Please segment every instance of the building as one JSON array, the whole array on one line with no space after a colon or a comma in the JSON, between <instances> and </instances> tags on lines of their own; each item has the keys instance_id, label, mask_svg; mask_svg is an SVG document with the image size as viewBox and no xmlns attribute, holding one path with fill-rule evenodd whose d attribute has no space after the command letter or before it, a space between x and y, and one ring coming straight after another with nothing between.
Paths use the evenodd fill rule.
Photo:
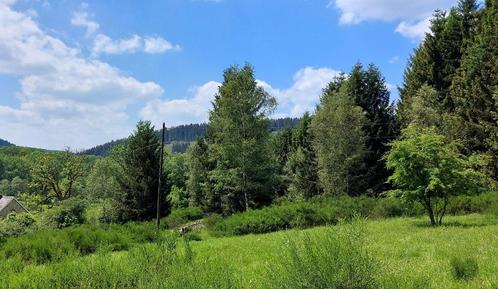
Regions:
<instances>
[{"instance_id":1,"label":"building","mask_svg":"<svg viewBox=\"0 0 498 289\"><path fill-rule=\"evenodd\" d=\"M15 197L11 196L1 196L0 194L0 219L5 217L9 214L13 212L19 213L28 212L28 211Z\"/></svg>"}]
</instances>

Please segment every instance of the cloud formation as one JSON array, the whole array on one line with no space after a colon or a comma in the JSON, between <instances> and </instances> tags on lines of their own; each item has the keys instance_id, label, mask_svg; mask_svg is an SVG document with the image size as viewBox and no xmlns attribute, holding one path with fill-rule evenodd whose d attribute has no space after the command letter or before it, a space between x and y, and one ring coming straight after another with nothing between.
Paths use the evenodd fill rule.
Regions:
<instances>
[{"instance_id":1,"label":"cloud formation","mask_svg":"<svg viewBox=\"0 0 498 289\"><path fill-rule=\"evenodd\" d=\"M137 35L133 35L127 39L114 40L103 34L98 34L95 38L92 50L92 55L97 56L100 54L118 54L142 52L152 54L163 53L172 50L179 50L181 49L179 45L174 45L165 39L160 37L142 37Z\"/></svg>"},{"instance_id":2,"label":"cloud formation","mask_svg":"<svg viewBox=\"0 0 498 289\"><path fill-rule=\"evenodd\" d=\"M86 37L89 37L99 29L99 25L98 23L94 21L89 19L90 17L89 13L87 11L83 10L82 11L78 11L73 13L73 15L71 19L71 24L75 26L80 27L86 28Z\"/></svg>"},{"instance_id":3,"label":"cloud formation","mask_svg":"<svg viewBox=\"0 0 498 289\"><path fill-rule=\"evenodd\" d=\"M257 80L258 84L277 99L278 106L272 117L276 118L283 117L300 117L306 111L313 112L318 102L323 89L332 80L341 73L339 71L328 68L319 68L307 67L295 72L293 79L293 83L290 88L281 89L272 87L270 84L262 80ZM212 107L211 103L215 96L221 83L214 81L210 81L191 90L191 96L184 99L165 100L155 99L149 102L142 110L140 114L142 118L151 120L156 126L164 122L169 126L173 126L181 124L206 122L208 119L209 111Z\"/></svg>"},{"instance_id":4,"label":"cloud formation","mask_svg":"<svg viewBox=\"0 0 498 289\"><path fill-rule=\"evenodd\" d=\"M445 9L450 7L456 3L456 0L419 0L415 1L409 0L332 0L328 5L339 10L341 14L339 22L343 25L358 24L365 21L386 21L390 22L397 21L401 21L395 31L406 37L414 39L422 39L428 30L428 22L434 10L439 9Z\"/></svg>"},{"instance_id":5,"label":"cloud formation","mask_svg":"<svg viewBox=\"0 0 498 289\"><path fill-rule=\"evenodd\" d=\"M84 58L78 49L69 46L61 40L50 35L41 29L36 21L28 14L14 10L11 6L15 1L0 0L0 73L17 77L20 84L20 89L17 94L20 103L18 107L0 106L0 135L20 145L30 145L43 144L44 148L59 149L67 145L76 148L85 148L113 138L121 137L129 132L130 126L126 124L127 119L126 108L132 104L158 98L164 90L155 82L143 82L124 74L116 68L102 61Z\"/></svg>"}]
</instances>

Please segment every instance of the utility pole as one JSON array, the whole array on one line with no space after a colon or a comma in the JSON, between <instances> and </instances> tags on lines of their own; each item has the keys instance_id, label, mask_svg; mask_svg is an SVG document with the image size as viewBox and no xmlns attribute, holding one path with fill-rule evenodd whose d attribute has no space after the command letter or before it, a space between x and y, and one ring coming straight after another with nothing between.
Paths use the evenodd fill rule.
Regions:
<instances>
[{"instance_id":1,"label":"utility pole","mask_svg":"<svg viewBox=\"0 0 498 289\"><path fill-rule=\"evenodd\" d=\"M162 132L162 138L160 154L160 164L158 180L157 201L157 229L159 232L160 228L160 212L161 192L161 177L163 173L163 152L164 148L165 132L165 124L163 121Z\"/></svg>"}]
</instances>

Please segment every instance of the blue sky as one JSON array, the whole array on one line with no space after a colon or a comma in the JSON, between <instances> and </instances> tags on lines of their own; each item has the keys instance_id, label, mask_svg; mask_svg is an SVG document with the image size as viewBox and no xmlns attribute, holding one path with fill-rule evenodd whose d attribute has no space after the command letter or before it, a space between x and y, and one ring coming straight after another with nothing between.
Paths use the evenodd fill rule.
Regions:
<instances>
[{"instance_id":1,"label":"blue sky","mask_svg":"<svg viewBox=\"0 0 498 289\"><path fill-rule=\"evenodd\" d=\"M357 61L378 65L392 90L393 101L397 98L396 85L401 84L403 71L410 53L423 38L432 11L437 8L446 9L455 4L454 0L213 0L165 0L151 1L118 0L98 1L0 0L0 130L0 137L20 145L56 149L69 146L75 149L86 148L128 135L138 119L148 119L158 126L163 120L168 126L205 121L224 69L233 64L252 63L260 85L277 98L279 105L272 117L299 116L316 105L322 88L341 71L348 72Z\"/></svg>"}]
</instances>

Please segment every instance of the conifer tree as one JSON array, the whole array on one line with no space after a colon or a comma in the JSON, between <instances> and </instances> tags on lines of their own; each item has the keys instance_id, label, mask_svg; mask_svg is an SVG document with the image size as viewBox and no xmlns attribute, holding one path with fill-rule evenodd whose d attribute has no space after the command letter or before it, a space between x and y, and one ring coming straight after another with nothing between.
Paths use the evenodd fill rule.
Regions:
<instances>
[{"instance_id":1,"label":"conifer tree","mask_svg":"<svg viewBox=\"0 0 498 289\"><path fill-rule=\"evenodd\" d=\"M364 130L366 134L366 145L367 153L365 156L365 190L369 190L370 193L377 194L384 191L388 173L385 167L385 163L382 158L387 150L386 144L395 139L397 134L396 121L393 109L389 101L390 94L384 79L379 70L376 66L370 64L365 71L360 63L353 67L348 79L344 83L345 92L350 96L356 105L363 109L367 120L365 124Z\"/></svg>"},{"instance_id":2,"label":"conifer tree","mask_svg":"<svg viewBox=\"0 0 498 289\"><path fill-rule=\"evenodd\" d=\"M149 121L139 121L134 132L129 138L126 146L120 156L116 156L122 168L123 173L119 175L118 180L122 193L115 195L119 221L140 221L153 219L156 215L156 206L160 159L160 141L154 131L154 128ZM161 205L163 217L168 210L165 194L165 182L163 182ZM164 181L164 173L162 178Z\"/></svg>"}]
</instances>

